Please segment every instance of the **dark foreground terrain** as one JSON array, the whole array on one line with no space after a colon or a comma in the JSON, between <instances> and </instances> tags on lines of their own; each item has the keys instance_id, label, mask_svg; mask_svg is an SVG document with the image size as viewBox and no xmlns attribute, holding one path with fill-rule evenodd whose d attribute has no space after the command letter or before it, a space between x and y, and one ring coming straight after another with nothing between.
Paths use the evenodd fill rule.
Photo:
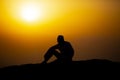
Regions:
<instances>
[{"instance_id":1,"label":"dark foreground terrain","mask_svg":"<svg viewBox=\"0 0 120 80\"><path fill-rule=\"evenodd\" d=\"M74 61L68 64L48 63L50 64L28 64L16 66L12 66L3 68L0 69L0 80L40 80L51 79L49 80L53 79L57 79L56 80L60 78L60 79L62 78L64 80L63 76L64 77L69 77L67 78L73 77L79 79L83 76L81 75L91 75L92 73L97 74L98 74L99 77L103 75L104 73L105 75L109 73L112 74L118 74L119 77L120 75L119 76L120 70L120 63L118 62L113 62L108 60L104 60L92 59L94 60L80 61ZM72 76L75 75L76 75L76 77ZM99 75L100 74L102 75ZM93 76L94 78L94 75Z\"/></svg>"}]
</instances>

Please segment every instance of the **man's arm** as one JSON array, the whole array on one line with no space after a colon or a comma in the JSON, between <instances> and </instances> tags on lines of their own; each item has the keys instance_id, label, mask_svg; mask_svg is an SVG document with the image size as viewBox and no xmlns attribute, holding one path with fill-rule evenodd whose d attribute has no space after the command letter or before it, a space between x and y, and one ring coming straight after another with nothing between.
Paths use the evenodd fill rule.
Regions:
<instances>
[{"instance_id":1,"label":"man's arm","mask_svg":"<svg viewBox=\"0 0 120 80\"><path fill-rule=\"evenodd\" d=\"M57 49L58 49L58 44L53 46L50 48L54 50Z\"/></svg>"}]
</instances>

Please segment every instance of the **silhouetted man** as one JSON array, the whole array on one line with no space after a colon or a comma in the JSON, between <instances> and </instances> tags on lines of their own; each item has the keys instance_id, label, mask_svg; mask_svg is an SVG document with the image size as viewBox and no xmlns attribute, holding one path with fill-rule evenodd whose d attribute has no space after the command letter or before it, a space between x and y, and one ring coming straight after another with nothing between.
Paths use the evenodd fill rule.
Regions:
<instances>
[{"instance_id":1,"label":"silhouetted man","mask_svg":"<svg viewBox=\"0 0 120 80\"><path fill-rule=\"evenodd\" d=\"M56 44L56 45L51 47L47 52L44 57L45 58L43 62L43 63L47 63L47 62L53 55L56 56L57 60L53 62L60 63L70 63L72 60L73 54L74 56L74 51L70 43L66 41L64 41L64 37L61 35L59 35L57 39L58 44Z\"/></svg>"}]
</instances>

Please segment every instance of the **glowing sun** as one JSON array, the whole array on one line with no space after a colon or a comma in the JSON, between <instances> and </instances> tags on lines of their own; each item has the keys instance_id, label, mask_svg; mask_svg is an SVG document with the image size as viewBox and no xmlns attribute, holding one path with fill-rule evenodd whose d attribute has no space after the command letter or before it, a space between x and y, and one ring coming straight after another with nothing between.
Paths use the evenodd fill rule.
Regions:
<instances>
[{"instance_id":1,"label":"glowing sun","mask_svg":"<svg viewBox=\"0 0 120 80\"><path fill-rule=\"evenodd\" d=\"M21 17L24 21L31 22L36 21L39 17L40 19L41 14L42 16L41 12L40 7L34 4L24 4L26 5L22 5L20 12Z\"/></svg>"}]
</instances>

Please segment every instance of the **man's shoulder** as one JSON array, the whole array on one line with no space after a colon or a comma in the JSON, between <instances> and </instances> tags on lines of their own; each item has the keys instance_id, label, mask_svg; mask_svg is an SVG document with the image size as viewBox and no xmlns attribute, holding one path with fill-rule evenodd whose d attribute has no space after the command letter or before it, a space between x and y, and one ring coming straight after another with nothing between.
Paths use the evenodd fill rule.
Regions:
<instances>
[{"instance_id":1,"label":"man's shoulder","mask_svg":"<svg viewBox=\"0 0 120 80\"><path fill-rule=\"evenodd\" d=\"M65 42L66 44L70 44L70 42L66 41Z\"/></svg>"}]
</instances>

